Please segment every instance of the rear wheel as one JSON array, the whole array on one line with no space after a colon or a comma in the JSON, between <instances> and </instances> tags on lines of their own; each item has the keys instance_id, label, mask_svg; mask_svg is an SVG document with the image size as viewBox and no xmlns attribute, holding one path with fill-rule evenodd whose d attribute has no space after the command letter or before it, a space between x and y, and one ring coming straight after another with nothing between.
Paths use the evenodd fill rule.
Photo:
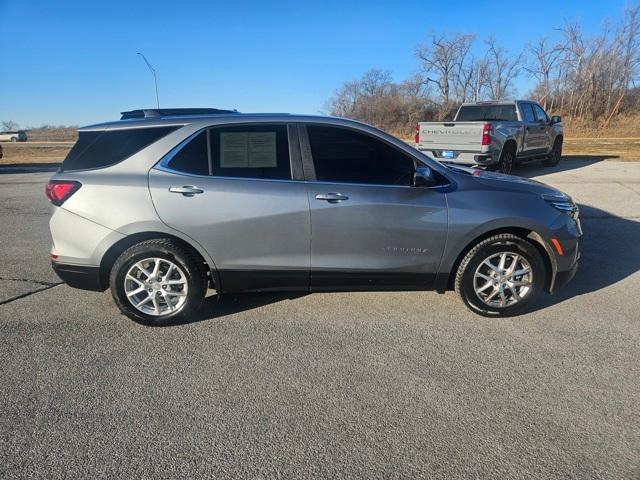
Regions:
<instances>
[{"instance_id":1,"label":"rear wheel","mask_svg":"<svg viewBox=\"0 0 640 480\"><path fill-rule=\"evenodd\" d=\"M15 137L11 137L11 142L17 142L17 138Z\"/></svg>"},{"instance_id":2,"label":"rear wheel","mask_svg":"<svg viewBox=\"0 0 640 480\"><path fill-rule=\"evenodd\" d=\"M515 151L508 146L504 148L498 163L490 170L506 174L511 174L514 166L515 160Z\"/></svg>"},{"instance_id":3,"label":"rear wheel","mask_svg":"<svg viewBox=\"0 0 640 480\"><path fill-rule=\"evenodd\" d=\"M542 165L546 167L552 167L556 166L560 162L562 154L562 140L556 139L553 146L551 151L549 154L548 158L542 161Z\"/></svg>"},{"instance_id":4,"label":"rear wheel","mask_svg":"<svg viewBox=\"0 0 640 480\"><path fill-rule=\"evenodd\" d=\"M536 247L526 240L513 234L499 234L481 242L469 251L462 261L456 274L455 289L467 307L480 315L493 317L517 315L524 312L534 304L545 284L547 274L544 262Z\"/></svg>"},{"instance_id":5,"label":"rear wheel","mask_svg":"<svg viewBox=\"0 0 640 480\"><path fill-rule=\"evenodd\" d=\"M206 271L196 255L173 240L167 239L153 239L134 245L122 253L115 262L110 275L110 288L116 304L125 315L138 322L150 325L164 325L186 321L200 306L206 293L207 283Z\"/></svg>"}]
</instances>

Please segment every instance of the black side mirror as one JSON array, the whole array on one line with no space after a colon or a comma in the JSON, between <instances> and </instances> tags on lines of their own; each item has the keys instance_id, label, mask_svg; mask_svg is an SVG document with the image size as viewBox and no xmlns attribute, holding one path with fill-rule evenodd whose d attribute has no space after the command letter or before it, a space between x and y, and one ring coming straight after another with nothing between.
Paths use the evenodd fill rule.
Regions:
<instances>
[{"instance_id":1,"label":"black side mirror","mask_svg":"<svg viewBox=\"0 0 640 480\"><path fill-rule=\"evenodd\" d=\"M561 122L561 117L557 115L555 115L551 117L550 124L553 125Z\"/></svg>"},{"instance_id":2,"label":"black side mirror","mask_svg":"<svg viewBox=\"0 0 640 480\"><path fill-rule=\"evenodd\" d=\"M416 168L413 177L413 187L430 187L436 185L437 182L434 174L431 168L423 166Z\"/></svg>"}]
</instances>

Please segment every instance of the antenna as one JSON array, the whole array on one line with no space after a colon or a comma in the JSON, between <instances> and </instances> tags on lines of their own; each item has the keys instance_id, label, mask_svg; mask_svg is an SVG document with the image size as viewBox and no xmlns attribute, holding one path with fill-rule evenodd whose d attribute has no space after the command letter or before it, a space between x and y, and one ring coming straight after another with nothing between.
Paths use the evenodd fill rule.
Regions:
<instances>
[{"instance_id":1,"label":"antenna","mask_svg":"<svg viewBox=\"0 0 640 480\"><path fill-rule=\"evenodd\" d=\"M157 107L159 110L160 106L159 103L158 88L157 81L156 72L154 68L147 59L143 53L137 52L138 55L140 55L146 64L150 71L153 76L155 85L155 91Z\"/></svg>"}]
</instances>

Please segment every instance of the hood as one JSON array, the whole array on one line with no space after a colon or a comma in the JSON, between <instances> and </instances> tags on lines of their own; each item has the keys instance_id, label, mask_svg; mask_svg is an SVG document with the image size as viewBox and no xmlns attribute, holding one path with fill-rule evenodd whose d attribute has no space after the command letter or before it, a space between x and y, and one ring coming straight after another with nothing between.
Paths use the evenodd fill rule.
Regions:
<instances>
[{"instance_id":1,"label":"hood","mask_svg":"<svg viewBox=\"0 0 640 480\"><path fill-rule=\"evenodd\" d=\"M448 165L446 166L454 171L471 177L476 181L490 188L506 189L518 191L528 191L532 193L543 194L564 194L560 191L539 181L517 176L487 171L482 169L467 167L456 165Z\"/></svg>"}]
</instances>

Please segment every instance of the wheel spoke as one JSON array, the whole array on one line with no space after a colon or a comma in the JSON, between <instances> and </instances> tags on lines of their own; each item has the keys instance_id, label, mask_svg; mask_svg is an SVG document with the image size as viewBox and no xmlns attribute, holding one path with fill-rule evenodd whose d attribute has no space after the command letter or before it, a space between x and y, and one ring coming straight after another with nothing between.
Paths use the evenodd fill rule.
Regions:
<instances>
[{"instance_id":1,"label":"wheel spoke","mask_svg":"<svg viewBox=\"0 0 640 480\"><path fill-rule=\"evenodd\" d=\"M529 267L528 267L523 268L523 269L515 271L510 275L513 277L515 277L523 275L528 273L531 272L531 268Z\"/></svg>"},{"instance_id":2,"label":"wheel spoke","mask_svg":"<svg viewBox=\"0 0 640 480\"><path fill-rule=\"evenodd\" d=\"M490 301L499 293L499 289L498 287L494 287L494 289L491 294L490 294L485 298L485 302L489 302Z\"/></svg>"},{"instance_id":3,"label":"wheel spoke","mask_svg":"<svg viewBox=\"0 0 640 480\"><path fill-rule=\"evenodd\" d=\"M521 299L521 298L517 291L513 286L509 285L507 285L507 287L511 292L513 296L513 297L516 301L520 301Z\"/></svg>"},{"instance_id":4,"label":"wheel spoke","mask_svg":"<svg viewBox=\"0 0 640 480\"><path fill-rule=\"evenodd\" d=\"M153 296L149 295L135 305L136 308L140 308L141 307L147 303L153 298L151 297Z\"/></svg>"},{"instance_id":5,"label":"wheel spoke","mask_svg":"<svg viewBox=\"0 0 640 480\"><path fill-rule=\"evenodd\" d=\"M138 279L133 276L129 274L127 274L126 277L127 279L132 281L138 284L139 285L144 285L144 283Z\"/></svg>"},{"instance_id":6,"label":"wheel spoke","mask_svg":"<svg viewBox=\"0 0 640 480\"><path fill-rule=\"evenodd\" d=\"M160 313L160 305L159 307L157 295L153 295L152 297L153 301L154 311L157 315L158 314Z\"/></svg>"},{"instance_id":7,"label":"wheel spoke","mask_svg":"<svg viewBox=\"0 0 640 480\"><path fill-rule=\"evenodd\" d=\"M521 287L519 286L525 287L529 287L532 285L531 282L525 281L512 281L511 284L514 287Z\"/></svg>"},{"instance_id":8,"label":"wheel spoke","mask_svg":"<svg viewBox=\"0 0 640 480\"><path fill-rule=\"evenodd\" d=\"M498 267L501 271L502 270L505 268L505 265L507 254L506 252L503 252L500 257L500 259Z\"/></svg>"},{"instance_id":9,"label":"wheel spoke","mask_svg":"<svg viewBox=\"0 0 640 480\"><path fill-rule=\"evenodd\" d=\"M493 282L493 278L489 276L483 274L479 272L475 275L490 282Z\"/></svg>"},{"instance_id":10,"label":"wheel spoke","mask_svg":"<svg viewBox=\"0 0 640 480\"><path fill-rule=\"evenodd\" d=\"M489 280L481 287L477 289L476 288L476 293L480 293L484 291L488 288L493 285L493 281Z\"/></svg>"},{"instance_id":11,"label":"wheel spoke","mask_svg":"<svg viewBox=\"0 0 640 480\"><path fill-rule=\"evenodd\" d=\"M507 272L508 275L512 275L515 270L516 267L520 258L520 256L514 254L513 257L512 261Z\"/></svg>"},{"instance_id":12,"label":"wheel spoke","mask_svg":"<svg viewBox=\"0 0 640 480\"><path fill-rule=\"evenodd\" d=\"M501 306L504 306L506 302L506 296L504 292L504 286L502 285L499 287L500 301Z\"/></svg>"},{"instance_id":13,"label":"wheel spoke","mask_svg":"<svg viewBox=\"0 0 640 480\"><path fill-rule=\"evenodd\" d=\"M488 259L484 261L483 264L487 266L493 271L497 273L501 273L500 272L499 268L494 265Z\"/></svg>"},{"instance_id":14,"label":"wheel spoke","mask_svg":"<svg viewBox=\"0 0 640 480\"><path fill-rule=\"evenodd\" d=\"M184 292L172 291L167 290L169 291L165 291L164 294L166 296L172 296L185 297L186 295L186 293Z\"/></svg>"},{"instance_id":15,"label":"wheel spoke","mask_svg":"<svg viewBox=\"0 0 640 480\"><path fill-rule=\"evenodd\" d=\"M148 271L142 264L142 262L139 262L134 265L147 277L147 279L151 277L151 272Z\"/></svg>"},{"instance_id":16,"label":"wheel spoke","mask_svg":"<svg viewBox=\"0 0 640 480\"><path fill-rule=\"evenodd\" d=\"M165 275L164 274L164 279L167 280L163 283L167 283L171 277L171 273L172 274L175 267L173 264L170 264L170 266Z\"/></svg>"},{"instance_id":17,"label":"wheel spoke","mask_svg":"<svg viewBox=\"0 0 640 480\"><path fill-rule=\"evenodd\" d=\"M186 283L184 280L180 279L181 280L170 280L163 282L164 284L169 285L182 285Z\"/></svg>"},{"instance_id":18,"label":"wheel spoke","mask_svg":"<svg viewBox=\"0 0 640 480\"><path fill-rule=\"evenodd\" d=\"M143 285L138 288L132 291L126 293L127 297L129 297L129 298L143 291L145 291L145 287Z\"/></svg>"},{"instance_id":19,"label":"wheel spoke","mask_svg":"<svg viewBox=\"0 0 640 480\"><path fill-rule=\"evenodd\" d=\"M153 259L155 263L154 266L154 268L151 274L152 278L156 278L159 272L160 267L161 259L156 258L154 259Z\"/></svg>"}]
</instances>

